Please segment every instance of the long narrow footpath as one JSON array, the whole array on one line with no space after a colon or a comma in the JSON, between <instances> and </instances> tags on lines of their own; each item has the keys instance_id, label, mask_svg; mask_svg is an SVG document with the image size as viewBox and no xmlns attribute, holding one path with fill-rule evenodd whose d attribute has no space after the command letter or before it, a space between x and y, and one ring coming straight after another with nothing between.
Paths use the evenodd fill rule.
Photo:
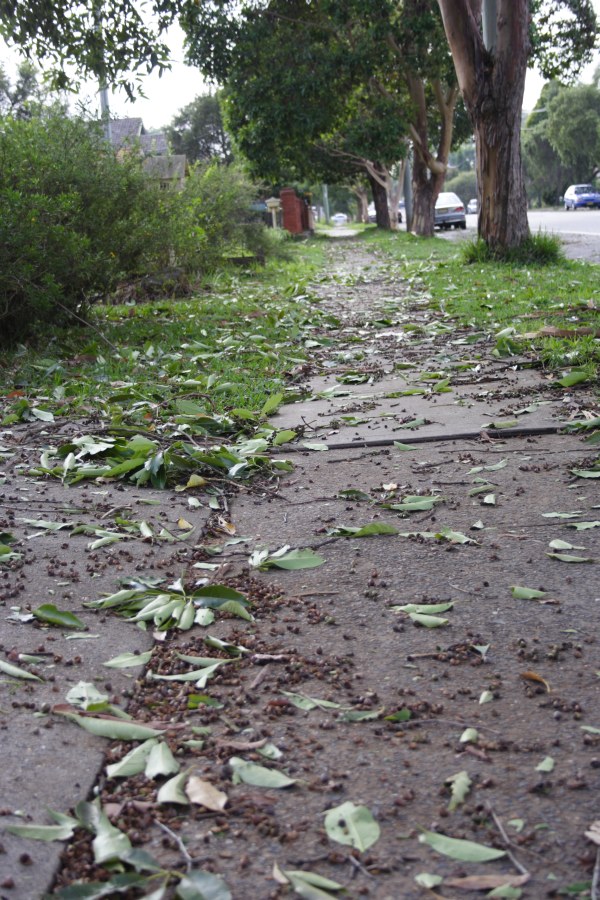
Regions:
<instances>
[{"instance_id":1,"label":"long narrow footpath","mask_svg":"<svg viewBox=\"0 0 600 900\"><path fill-rule=\"evenodd\" d=\"M42 820L45 806L64 812L95 789L113 824L167 867L221 876L219 898L274 900L292 895L368 897L383 900L460 896L473 889L505 897L552 897L575 884L590 885L597 874L597 846L585 835L599 815L600 735L598 618L600 599L597 480L580 476L595 453L578 435L564 432L566 423L597 412L592 395L560 388L541 371L493 356L487 341L452 329L392 263L350 240L331 244L329 276L313 286L315 300L327 314L311 340L311 362L294 374L307 399L281 407L270 422L300 437L279 450L295 467L264 490L243 490L231 498L225 524L203 509L213 554L142 549L157 571L188 582L203 575L240 590L249 599L254 620L220 617L208 629L198 626L163 643L110 614L84 613L97 640L45 643L37 652L69 653L70 672L57 665L57 681L30 689L41 723L32 731L30 709L3 688L2 821ZM157 803L157 783L145 774L107 778L106 763L116 765L133 745L103 741L63 721L47 722L43 706L64 697L69 681L92 680L108 694L126 696L135 720L164 724L178 772L196 778L194 790ZM0 896L24 900L43 895L57 865L56 847L2 834ZM201 687L184 680L158 680L139 669L116 669L99 681L98 666L110 656L154 648L148 668L156 674L184 675L192 665L175 654L231 660ZM64 853L57 887L77 879L111 878L92 866L90 838L79 832ZM89 486L71 492L73 505L135 506L142 492L107 485L100 499ZM284 547L322 557L313 568L280 569L275 554ZM39 569L25 589L13 575L5 578L15 606L33 589L43 591L45 572ZM15 622L0 633L5 648L27 649ZM99 583L114 591L115 566L127 569L128 559L116 554ZM57 566L62 540L48 535L46 568ZM152 492L172 521L182 500ZM98 585L82 572L78 595L98 596ZM12 493L31 489L14 470L7 485Z\"/></svg>"}]
</instances>

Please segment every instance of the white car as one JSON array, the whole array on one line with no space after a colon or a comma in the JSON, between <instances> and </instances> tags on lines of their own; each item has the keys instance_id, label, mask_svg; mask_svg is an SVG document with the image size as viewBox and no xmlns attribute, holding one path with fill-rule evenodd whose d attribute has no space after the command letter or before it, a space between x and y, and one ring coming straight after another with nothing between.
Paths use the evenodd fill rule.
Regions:
<instances>
[{"instance_id":1,"label":"white car","mask_svg":"<svg viewBox=\"0 0 600 900\"><path fill-rule=\"evenodd\" d=\"M468 201L467 208L467 214L474 214L478 213L478 199L474 198Z\"/></svg>"},{"instance_id":2,"label":"white car","mask_svg":"<svg viewBox=\"0 0 600 900\"><path fill-rule=\"evenodd\" d=\"M347 215L343 213L335 213L331 218L331 222L335 225L342 225L347 223L348 219Z\"/></svg>"}]
</instances>

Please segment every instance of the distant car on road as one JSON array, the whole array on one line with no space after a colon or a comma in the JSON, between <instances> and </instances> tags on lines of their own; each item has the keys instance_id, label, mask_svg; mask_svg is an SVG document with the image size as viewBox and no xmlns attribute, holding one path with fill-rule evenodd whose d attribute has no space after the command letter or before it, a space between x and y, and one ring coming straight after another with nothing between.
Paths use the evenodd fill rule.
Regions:
<instances>
[{"instance_id":1,"label":"distant car on road","mask_svg":"<svg viewBox=\"0 0 600 900\"><path fill-rule=\"evenodd\" d=\"M343 213L335 213L331 218L332 223L335 225L341 225L346 224L348 220L348 216Z\"/></svg>"},{"instance_id":2,"label":"distant car on road","mask_svg":"<svg viewBox=\"0 0 600 900\"><path fill-rule=\"evenodd\" d=\"M438 197L435 208L435 217L434 226L443 229L449 229L450 227L466 229L466 220L464 204L456 194L452 192L441 192Z\"/></svg>"},{"instance_id":3,"label":"distant car on road","mask_svg":"<svg viewBox=\"0 0 600 900\"><path fill-rule=\"evenodd\" d=\"M593 186L589 184L570 185L564 196L564 206L565 210L583 208L600 208L600 192Z\"/></svg>"},{"instance_id":4,"label":"distant car on road","mask_svg":"<svg viewBox=\"0 0 600 900\"><path fill-rule=\"evenodd\" d=\"M474 198L468 201L467 208L467 213L474 214L478 213L478 199Z\"/></svg>"}]
</instances>

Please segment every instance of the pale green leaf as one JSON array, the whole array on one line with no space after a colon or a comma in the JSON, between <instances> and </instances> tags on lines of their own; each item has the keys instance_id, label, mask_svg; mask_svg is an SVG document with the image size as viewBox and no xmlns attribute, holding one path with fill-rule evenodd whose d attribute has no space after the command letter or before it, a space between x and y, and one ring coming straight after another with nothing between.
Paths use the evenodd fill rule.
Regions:
<instances>
[{"instance_id":1,"label":"pale green leaf","mask_svg":"<svg viewBox=\"0 0 600 900\"><path fill-rule=\"evenodd\" d=\"M459 739L461 743L477 743L479 736L477 729L472 727L469 727L464 730Z\"/></svg>"},{"instance_id":2,"label":"pale green leaf","mask_svg":"<svg viewBox=\"0 0 600 900\"><path fill-rule=\"evenodd\" d=\"M421 887L429 889L436 887L442 884L443 880L441 876L429 873L420 873L415 876L415 882Z\"/></svg>"},{"instance_id":3,"label":"pale green leaf","mask_svg":"<svg viewBox=\"0 0 600 900\"><path fill-rule=\"evenodd\" d=\"M449 611L453 609L454 603L451 601L437 604L408 604L400 606L393 606L389 608L393 611L398 612L414 613L429 615L435 615Z\"/></svg>"},{"instance_id":4,"label":"pale green leaf","mask_svg":"<svg viewBox=\"0 0 600 900\"><path fill-rule=\"evenodd\" d=\"M145 766L145 774L147 778L152 779L162 776L172 775L178 773L180 769L180 764L175 758L169 746L165 742L161 741L155 743L151 748Z\"/></svg>"},{"instance_id":5,"label":"pale green leaf","mask_svg":"<svg viewBox=\"0 0 600 900\"><path fill-rule=\"evenodd\" d=\"M243 783L259 787L275 789L284 788L291 786L296 783L296 780L275 769L271 769L249 762L237 757L230 757L229 764L232 770L232 780L234 784Z\"/></svg>"},{"instance_id":6,"label":"pale green leaf","mask_svg":"<svg viewBox=\"0 0 600 900\"><path fill-rule=\"evenodd\" d=\"M553 758L547 755L535 768L536 771L545 773L549 773L553 771L555 766L555 762Z\"/></svg>"},{"instance_id":7,"label":"pale green leaf","mask_svg":"<svg viewBox=\"0 0 600 900\"><path fill-rule=\"evenodd\" d=\"M132 652L125 652L103 663L104 666L119 669L145 665L150 661L152 654L152 650L138 653Z\"/></svg>"},{"instance_id":8,"label":"pale green leaf","mask_svg":"<svg viewBox=\"0 0 600 900\"><path fill-rule=\"evenodd\" d=\"M446 783L450 785L451 791L451 799L448 806L450 812L454 811L458 806L464 802L470 790L472 782L466 771L462 771L446 779Z\"/></svg>"},{"instance_id":9,"label":"pale green leaf","mask_svg":"<svg viewBox=\"0 0 600 900\"><path fill-rule=\"evenodd\" d=\"M530 600L538 599L547 596L547 592L521 586L513 585L511 588L512 595L515 599Z\"/></svg>"},{"instance_id":10,"label":"pale green leaf","mask_svg":"<svg viewBox=\"0 0 600 900\"><path fill-rule=\"evenodd\" d=\"M38 676L4 660L0 659L0 672L15 678L26 680L42 681L43 679Z\"/></svg>"},{"instance_id":11,"label":"pale green leaf","mask_svg":"<svg viewBox=\"0 0 600 900\"><path fill-rule=\"evenodd\" d=\"M162 785L157 794L157 803L172 803L180 805L189 805L189 800L184 790L184 786L189 774L187 770L177 774Z\"/></svg>"},{"instance_id":12,"label":"pale green leaf","mask_svg":"<svg viewBox=\"0 0 600 900\"><path fill-rule=\"evenodd\" d=\"M139 774L145 770L148 757L152 749L157 743L157 739L150 739L129 751L119 762L112 764L106 765L106 773L108 778L130 777Z\"/></svg>"},{"instance_id":13,"label":"pale green leaf","mask_svg":"<svg viewBox=\"0 0 600 900\"><path fill-rule=\"evenodd\" d=\"M350 709L350 707L344 707L339 703L318 698L314 698L301 694L292 692L282 691L281 693L288 698L293 705L300 709L307 710L318 708L329 709L327 708L338 709Z\"/></svg>"},{"instance_id":14,"label":"pale green leaf","mask_svg":"<svg viewBox=\"0 0 600 900\"><path fill-rule=\"evenodd\" d=\"M486 862L504 857L506 852L477 843L450 837L436 832L424 831L419 838L419 842L428 845L438 853L463 862Z\"/></svg>"},{"instance_id":15,"label":"pale green leaf","mask_svg":"<svg viewBox=\"0 0 600 900\"><path fill-rule=\"evenodd\" d=\"M416 624L429 628L443 627L448 624L449 620L441 617L417 613L409 613L409 618Z\"/></svg>"},{"instance_id":16,"label":"pale green leaf","mask_svg":"<svg viewBox=\"0 0 600 900\"><path fill-rule=\"evenodd\" d=\"M378 840L380 835L380 828L369 809L364 806L357 806L349 800L344 803L326 812L324 824L327 834L330 839L342 844L351 846L363 853Z\"/></svg>"},{"instance_id":17,"label":"pale green leaf","mask_svg":"<svg viewBox=\"0 0 600 900\"><path fill-rule=\"evenodd\" d=\"M581 557L565 553L546 552L546 555L551 558L568 563L593 563L595 559L587 557Z\"/></svg>"},{"instance_id":18,"label":"pale green leaf","mask_svg":"<svg viewBox=\"0 0 600 900\"><path fill-rule=\"evenodd\" d=\"M176 888L175 895L178 900L231 900L232 895L222 877L202 870L196 870L190 872L181 878Z\"/></svg>"},{"instance_id":19,"label":"pale green leaf","mask_svg":"<svg viewBox=\"0 0 600 900\"><path fill-rule=\"evenodd\" d=\"M53 712L61 715L93 734L97 736L115 740L132 741L145 740L162 735L163 731L133 722L108 717L103 718L79 715L70 710L66 710L59 707L54 707Z\"/></svg>"}]
</instances>

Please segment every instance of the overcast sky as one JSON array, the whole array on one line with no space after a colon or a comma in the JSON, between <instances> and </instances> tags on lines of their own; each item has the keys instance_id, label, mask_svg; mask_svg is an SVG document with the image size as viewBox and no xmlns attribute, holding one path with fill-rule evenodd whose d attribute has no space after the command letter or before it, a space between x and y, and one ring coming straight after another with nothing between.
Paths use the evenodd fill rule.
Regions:
<instances>
[{"instance_id":1,"label":"overcast sky","mask_svg":"<svg viewBox=\"0 0 600 900\"><path fill-rule=\"evenodd\" d=\"M176 25L170 30L168 42L172 52L172 69L160 78L156 75L146 76L143 81L143 90L146 96L131 104L122 90L109 95L111 117L116 118L139 116L147 129L156 129L169 124L178 111L208 89L199 71L184 64L183 33ZM529 111L534 107L544 82L537 73L530 71L527 76L524 103L524 110ZM78 98L92 111L99 106L95 86L89 83L77 98L73 98L72 107ZM9 74L13 74L18 56L3 44L0 48L1 61ZM600 53L597 53L593 63L584 70L579 80L590 83L595 69L600 63ZM600 16L600 0L594 0L596 11Z\"/></svg>"}]
</instances>

